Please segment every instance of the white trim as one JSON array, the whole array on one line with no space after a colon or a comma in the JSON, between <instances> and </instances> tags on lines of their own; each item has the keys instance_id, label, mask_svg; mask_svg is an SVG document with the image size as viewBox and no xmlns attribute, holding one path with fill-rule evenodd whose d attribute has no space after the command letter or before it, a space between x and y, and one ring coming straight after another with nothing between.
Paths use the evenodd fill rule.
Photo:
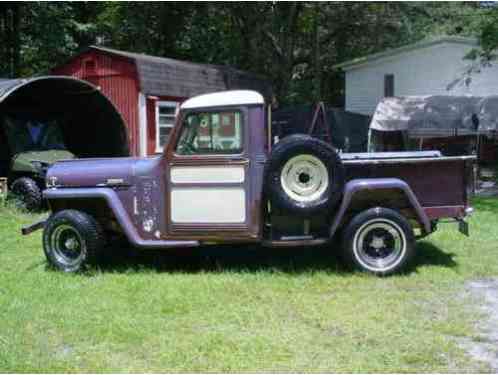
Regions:
<instances>
[{"instance_id":1,"label":"white trim","mask_svg":"<svg viewBox=\"0 0 498 375\"><path fill-rule=\"evenodd\" d=\"M184 183L243 183L245 178L245 170L244 166L227 166L210 166L188 167L171 167L171 182L179 184Z\"/></svg>"},{"instance_id":2,"label":"white trim","mask_svg":"<svg viewBox=\"0 0 498 375\"><path fill-rule=\"evenodd\" d=\"M180 109L188 109L212 107L222 106L239 105L260 104L264 104L264 99L262 95L255 91L245 90L234 90L230 91L224 91L201 95L189 99L182 104Z\"/></svg>"},{"instance_id":3,"label":"white trim","mask_svg":"<svg viewBox=\"0 0 498 375\"><path fill-rule=\"evenodd\" d=\"M206 187L180 188L174 187L171 191L171 218L173 223L244 223L246 219L246 202L245 189L242 187L227 187L225 188L213 186L214 187Z\"/></svg>"},{"instance_id":4,"label":"white trim","mask_svg":"<svg viewBox=\"0 0 498 375\"><path fill-rule=\"evenodd\" d=\"M144 94L140 91L138 100L139 118L139 152L142 157L147 156L147 121L146 98Z\"/></svg>"},{"instance_id":5,"label":"white trim","mask_svg":"<svg viewBox=\"0 0 498 375\"><path fill-rule=\"evenodd\" d=\"M155 146L155 153L159 153L163 152L163 147L160 145L159 140L159 133L160 135L159 128L160 128L159 121L159 109L160 107L164 107L175 108L175 120L178 113L179 106L179 102L169 101L156 101L155 104L155 129L156 133ZM175 123L174 119L172 126L167 126L173 129Z\"/></svg>"}]
</instances>

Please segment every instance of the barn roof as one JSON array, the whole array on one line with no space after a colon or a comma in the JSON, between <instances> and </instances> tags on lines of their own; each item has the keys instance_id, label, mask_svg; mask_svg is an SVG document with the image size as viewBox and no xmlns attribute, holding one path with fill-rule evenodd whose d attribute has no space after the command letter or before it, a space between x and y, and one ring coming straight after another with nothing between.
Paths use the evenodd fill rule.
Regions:
<instances>
[{"instance_id":1,"label":"barn roof","mask_svg":"<svg viewBox=\"0 0 498 375\"><path fill-rule=\"evenodd\" d=\"M398 48L390 49L381 52L368 55L357 58L335 65L334 68L341 69L346 71L389 57L402 53L424 48L443 43L451 43L462 44L478 47L478 42L477 38L453 36L440 36L438 37L425 39L421 41L403 46Z\"/></svg>"},{"instance_id":2,"label":"barn roof","mask_svg":"<svg viewBox=\"0 0 498 375\"><path fill-rule=\"evenodd\" d=\"M195 63L173 59L129 52L97 46L91 46L90 49L104 53L125 58L133 61L136 65L142 92L149 95L185 97L190 97L211 92L223 90L244 89L259 91L265 98L269 99L272 92L270 82L263 77L227 66Z\"/></svg>"}]
</instances>

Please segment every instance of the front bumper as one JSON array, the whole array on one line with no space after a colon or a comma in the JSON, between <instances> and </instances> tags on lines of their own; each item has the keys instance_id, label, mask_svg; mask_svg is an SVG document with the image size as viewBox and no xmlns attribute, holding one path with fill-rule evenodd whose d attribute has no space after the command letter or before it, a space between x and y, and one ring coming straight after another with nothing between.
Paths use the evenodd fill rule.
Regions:
<instances>
[{"instance_id":1,"label":"front bumper","mask_svg":"<svg viewBox=\"0 0 498 375\"><path fill-rule=\"evenodd\" d=\"M43 229L47 220L47 218L40 220L32 224L25 226L22 227L21 230L22 235L28 235L38 230Z\"/></svg>"}]
</instances>

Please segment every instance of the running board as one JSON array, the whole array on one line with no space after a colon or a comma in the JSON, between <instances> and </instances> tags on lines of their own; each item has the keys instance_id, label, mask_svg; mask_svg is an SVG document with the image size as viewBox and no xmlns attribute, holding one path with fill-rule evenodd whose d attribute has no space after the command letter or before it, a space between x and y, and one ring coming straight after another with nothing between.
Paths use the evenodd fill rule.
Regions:
<instances>
[{"instance_id":1,"label":"running board","mask_svg":"<svg viewBox=\"0 0 498 375\"><path fill-rule=\"evenodd\" d=\"M288 247L311 246L316 246L325 244L330 240L327 238L314 238L311 236L294 236L290 237L295 239L288 239L289 237L284 237L280 240L268 240L262 242L262 246L267 247Z\"/></svg>"}]
</instances>

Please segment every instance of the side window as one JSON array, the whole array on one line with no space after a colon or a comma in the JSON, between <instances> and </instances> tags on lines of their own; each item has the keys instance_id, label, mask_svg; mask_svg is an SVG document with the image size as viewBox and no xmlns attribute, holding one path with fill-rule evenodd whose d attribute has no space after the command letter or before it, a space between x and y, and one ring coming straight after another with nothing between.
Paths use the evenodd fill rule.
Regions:
<instances>
[{"instance_id":1,"label":"side window","mask_svg":"<svg viewBox=\"0 0 498 375\"><path fill-rule=\"evenodd\" d=\"M176 149L176 153L180 155L209 154L238 154L243 152L243 136L241 114L235 111L227 111L225 112L206 112L189 114L184 120L182 131Z\"/></svg>"}]
</instances>

